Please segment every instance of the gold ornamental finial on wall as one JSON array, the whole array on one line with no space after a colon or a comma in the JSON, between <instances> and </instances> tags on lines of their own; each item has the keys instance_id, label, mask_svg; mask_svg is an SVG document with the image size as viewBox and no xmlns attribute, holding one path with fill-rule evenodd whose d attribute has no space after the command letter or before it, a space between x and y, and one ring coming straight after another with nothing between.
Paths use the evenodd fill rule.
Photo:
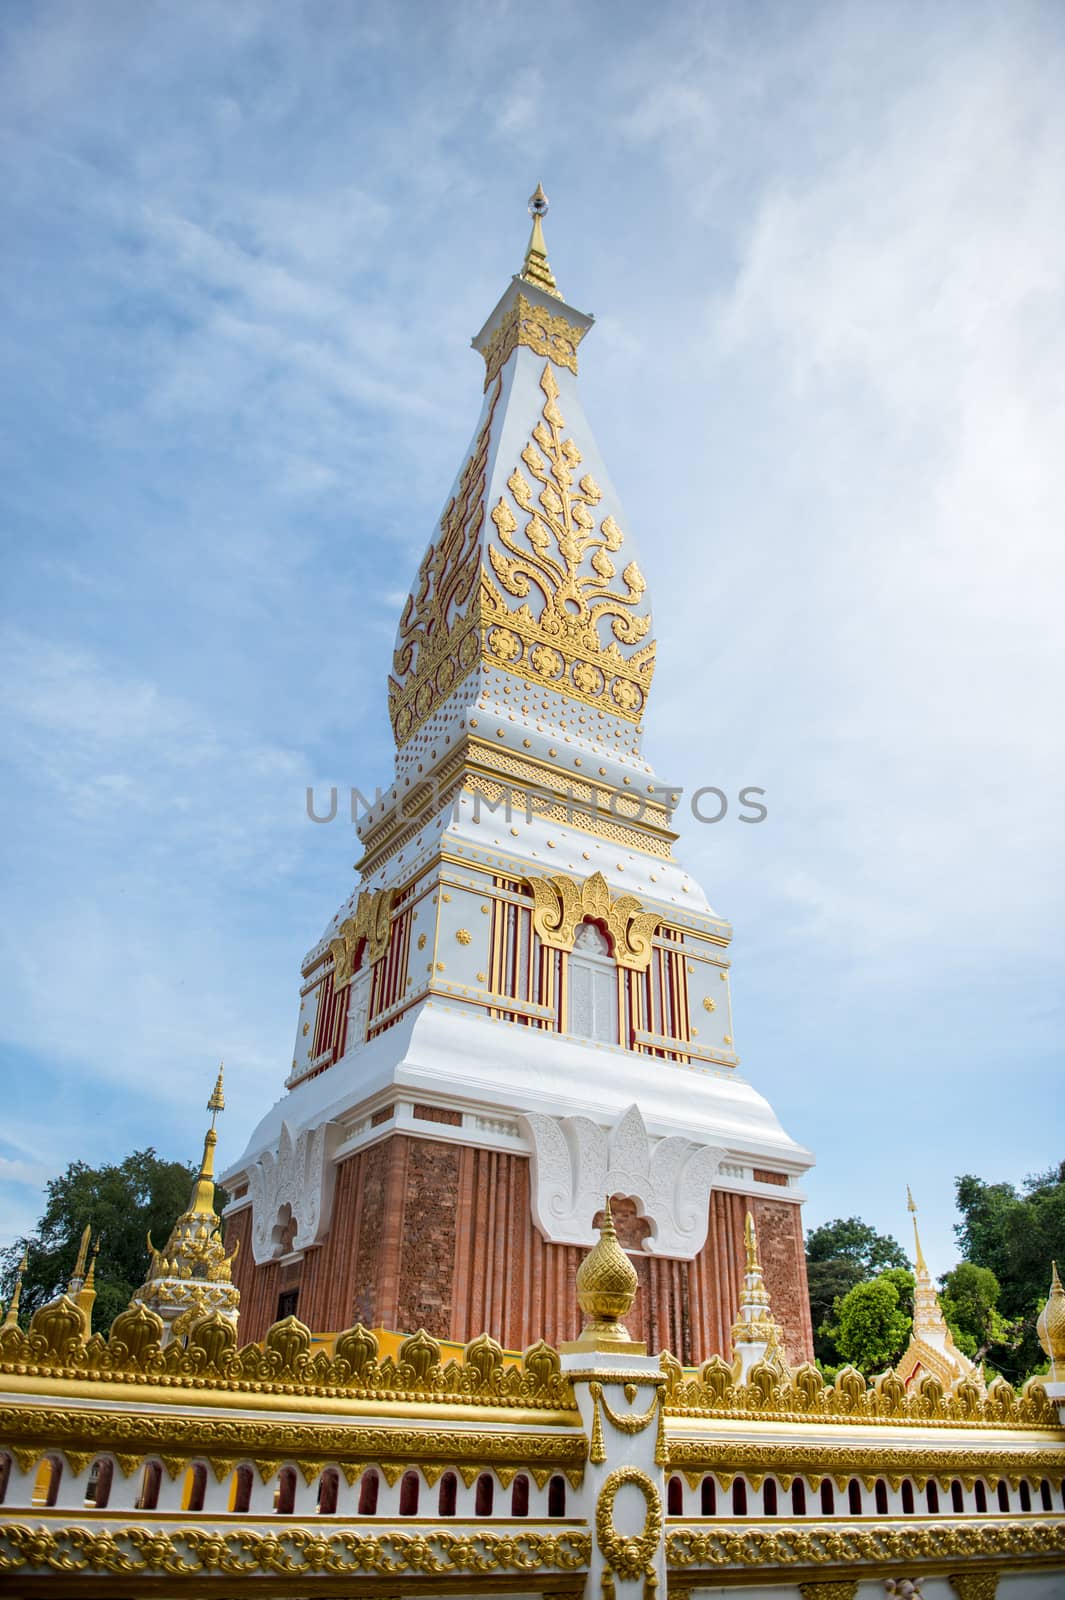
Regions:
<instances>
[{"instance_id":1,"label":"gold ornamental finial on wall","mask_svg":"<svg viewBox=\"0 0 1065 1600\"><path fill-rule=\"evenodd\" d=\"M633 1342L621 1319L631 1310L639 1285L637 1272L618 1241L612 1215L609 1196L607 1196L598 1241L582 1261L576 1276L578 1302L588 1320L573 1348L611 1349L621 1345L634 1353L644 1353L644 1346Z\"/></svg>"},{"instance_id":2,"label":"gold ornamental finial on wall","mask_svg":"<svg viewBox=\"0 0 1065 1600\"><path fill-rule=\"evenodd\" d=\"M528 203L529 212L533 219L532 229L522 268L518 276L526 282L558 299L562 299L548 260L542 225L542 220L549 208L549 201L539 182Z\"/></svg>"},{"instance_id":3,"label":"gold ornamental finial on wall","mask_svg":"<svg viewBox=\"0 0 1065 1600\"><path fill-rule=\"evenodd\" d=\"M1052 1382L1065 1382L1065 1291L1059 1277L1056 1260L1052 1264L1052 1277L1049 1297L1037 1320L1036 1328L1040 1343L1050 1362L1049 1376Z\"/></svg>"}]
</instances>

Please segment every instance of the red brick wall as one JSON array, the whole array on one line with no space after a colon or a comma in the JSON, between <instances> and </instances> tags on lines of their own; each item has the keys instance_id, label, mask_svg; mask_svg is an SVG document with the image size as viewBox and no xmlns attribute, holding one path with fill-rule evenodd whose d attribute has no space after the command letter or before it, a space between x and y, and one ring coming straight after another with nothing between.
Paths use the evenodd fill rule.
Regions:
<instances>
[{"instance_id":1,"label":"red brick wall","mask_svg":"<svg viewBox=\"0 0 1065 1600\"><path fill-rule=\"evenodd\" d=\"M396 1134L344 1162L338 1170L331 1231L323 1245L305 1253L297 1314L316 1331L338 1331L356 1321L411 1332L421 1325L436 1337L465 1341L487 1330L507 1348L522 1349L541 1336L554 1344L577 1337L581 1323L574 1280L583 1249L546 1242L532 1222L528 1158ZM711 1196L708 1241L693 1262L634 1254L641 1287L627 1326L653 1352L668 1348L688 1365L728 1351L744 1270L743 1225L747 1208L754 1213L765 1279L793 1361L813 1357L800 1212L794 1204L715 1191ZM277 1265L256 1268L244 1244L233 1274L242 1292L241 1340L260 1339L277 1312ZM226 1230L229 1242L248 1229L249 1212L236 1215Z\"/></svg>"}]
</instances>

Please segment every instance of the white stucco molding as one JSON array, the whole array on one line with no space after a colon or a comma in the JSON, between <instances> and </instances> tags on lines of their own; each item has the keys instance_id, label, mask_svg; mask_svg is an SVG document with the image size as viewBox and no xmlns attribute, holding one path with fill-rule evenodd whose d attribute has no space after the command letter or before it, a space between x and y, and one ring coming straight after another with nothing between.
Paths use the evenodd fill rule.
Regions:
<instances>
[{"instance_id":1,"label":"white stucco molding","mask_svg":"<svg viewBox=\"0 0 1065 1600\"><path fill-rule=\"evenodd\" d=\"M252 1209L251 1243L255 1262L260 1265L283 1253L277 1232L280 1214L286 1206L299 1226L290 1247L298 1252L322 1241L330 1224L336 1167L332 1155L344 1132L339 1123L328 1121L295 1133L286 1120L282 1126L276 1151L265 1151L246 1169Z\"/></svg>"},{"instance_id":2,"label":"white stucco molding","mask_svg":"<svg viewBox=\"0 0 1065 1600\"><path fill-rule=\"evenodd\" d=\"M520 1119L532 1146L532 1201L535 1224L548 1241L585 1246L594 1242L593 1219L607 1194L632 1196L653 1230L644 1247L648 1253L691 1260L705 1244L708 1229L709 1197L717 1171L727 1152L721 1147L699 1144L680 1135L650 1140L640 1109L633 1103L609 1130L583 1115L563 1118L530 1112Z\"/></svg>"}]
</instances>

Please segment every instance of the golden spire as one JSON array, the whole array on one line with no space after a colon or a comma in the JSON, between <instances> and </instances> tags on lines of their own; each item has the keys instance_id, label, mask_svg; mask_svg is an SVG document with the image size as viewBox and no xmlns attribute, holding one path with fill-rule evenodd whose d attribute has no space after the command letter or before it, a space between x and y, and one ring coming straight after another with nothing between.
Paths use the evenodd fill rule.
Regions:
<instances>
[{"instance_id":1,"label":"golden spire","mask_svg":"<svg viewBox=\"0 0 1065 1600\"><path fill-rule=\"evenodd\" d=\"M1052 1264L1052 1277L1049 1297L1037 1320L1037 1335L1050 1364L1049 1376L1052 1382L1061 1382L1065 1377L1065 1293L1059 1277L1056 1260Z\"/></svg>"},{"instance_id":2,"label":"golden spire","mask_svg":"<svg viewBox=\"0 0 1065 1600\"><path fill-rule=\"evenodd\" d=\"M71 1277L68 1282L67 1293L73 1297L80 1291L84 1281L86 1269L86 1261L91 1235L91 1224L86 1224L81 1239L78 1253Z\"/></svg>"},{"instance_id":3,"label":"golden spire","mask_svg":"<svg viewBox=\"0 0 1065 1600\"><path fill-rule=\"evenodd\" d=\"M747 1273L753 1273L760 1270L757 1252L757 1243L752 1213L747 1212L745 1219L744 1236Z\"/></svg>"},{"instance_id":4,"label":"golden spire","mask_svg":"<svg viewBox=\"0 0 1065 1600\"><path fill-rule=\"evenodd\" d=\"M744 1283L740 1293L737 1317L732 1329L733 1345L759 1343L774 1344L779 1337L779 1328L772 1313L769 1293L765 1284L758 1256L756 1232L752 1213L747 1211L744 1224L745 1268Z\"/></svg>"},{"instance_id":5,"label":"golden spire","mask_svg":"<svg viewBox=\"0 0 1065 1600\"><path fill-rule=\"evenodd\" d=\"M907 1184L907 1209L912 1213L916 1255L915 1264L916 1276L926 1278L930 1277L923 1253L917 1225L917 1208L913 1199L911 1189Z\"/></svg>"},{"instance_id":6,"label":"golden spire","mask_svg":"<svg viewBox=\"0 0 1065 1600\"><path fill-rule=\"evenodd\" d=\"M190 1200L190 1212L214 1215L215 1189L213 1177L213 1162L217 1136L215 1125L218 1113L224 1109L223 1076L224 1064L220 1063L217 1079L206 1108L211 1112L211 1125L205 1136L201 1167L194 1184Z\"/></svg>"},{"instance_id":7,"label":"golden spire","mask_svg":"<svg viewBox=\"0 0 1065 1600\"><path fill-rule=\"evenodd\" d=\"M25 1248L17 1271L14 1291L2 1327L5 1328L18 1326L18 1314L20 1302L23 1276L28 1267L28 1248Z\"/></svg>"},{"instance_id":8,"label":"golden spire","mask_svg":"<svg viewBox=\"0 0 1065 1600\"><path fill-rule=\"evenodd\" d=\"M638 1274L618 1241L612 1215L609 1196L607 1196L600 1228L600 1238L583 1260L575 1277L579 1304L588 1319L576 1345L565 1348L611 1349L623 1344L634 1353L644 1354L645 1346L633 1343L621 1320L631 1309L639 1285Z\"/></svg>"},{"instance_id":9,"label":"golden spire","mask_svg":"<svg viewBox=\"0 0 1065 1600\"><path fill-rule=\"evenodd\" d=\"M95 1267L100 1248L100 1239L98 1235L93 1243L87 1272L75 1298L83 1317L86 1337L91 1333L91 1325L92 1309L96 1298L95 1281Z\"/></svg>"},{"instance_id":10,"label":"golden spire","mask_svg":"<svg viewBox=\"0 0 1065 1600\"><path fill-rule=\"evenodd\" d=\"M224 1062L220 1062L216 1083L208 1102L207 1109L212 1112L212 1129L214 1126L217 1113L225 1109L225 1105L223 1089Z\"/></svg>"},{"instance_id":11,"label":"golden spire","mask_svg":"<svg viewBox=\"0 0 1065 1600\"><path fill-rule=\"evenodd\" d=\"M549 206L548 198L542 188L540 182L528 203L529 212L534 220L522 268L518 276L523 280L555 298L562 299L548 260L541 219L547 214Z\"/></svg>"},{"instance_id":12,"label":"golden spire","mask_svg":"<svg viewBox=\"0 0 1065 1600\"><path fill-rule=\"evenodd\" d=\"M236 1250L227 1258L221 1235L221 1221L215 1211L214 1152L217 1141L215 1125L218 1113L224 1109L223 1070L221 1065L207 1107L211 1114L211 1124L205 1135L202 1163L192 1187L188 1209L178 1218L162 1251L155 1248L150 1231L146 1239L151 1258L146 1279L130 1303L142 1302L164 1318L166 1339L182 1316L190 1312L216 1311L236 1323L240 1293L232 1282L231 1266Z\"/></svg>"}]
</instances>

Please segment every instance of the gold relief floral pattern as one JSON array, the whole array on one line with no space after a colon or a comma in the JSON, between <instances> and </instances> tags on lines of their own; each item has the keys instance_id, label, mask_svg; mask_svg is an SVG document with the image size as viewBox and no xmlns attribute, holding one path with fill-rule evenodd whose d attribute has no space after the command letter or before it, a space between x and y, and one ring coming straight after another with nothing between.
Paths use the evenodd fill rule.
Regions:
<instances>
[{"instance_id":1,"label":"gold relief floral pattern","mask_svg":"<svg viewBox=\"0 0 1065 1600\"><path fill-rule=\"evenodd\" d=\"M574 697L631 722L639 719L653 674L655 652L643 574L634 559L623 564L624 533L611 515L595 519L602 492L590 473L580 474L582 458L558 404L559 391L551 361L558 358L552 341L539 383L544 396L541 414L507 482L508 497L500 497L490 514L496 537L487 544L487 561L482 560L488 450L502 384L497 376L484 422L455 494L441 518L439 537L428 548L401 619L389 685L389 708L397 743L402 746L481 659L519 671L550 687L563 682Z\"/></svg>"},{"instance_id":2,"label":"gold relief floral pattern","mask_svg":"<svg viewBox=\"0 0 1065 1600\"><path fill-rule=\"evenodd\" d=\"M539 645L534 647L530 653L530 662L535 671L541 676L549 679L558 677L564 666L563 659L557 651L547 646Z\"/></svg>"},{"instance_id":3,"label":"gold relief floral pattern","mask_svg":"<svg viewBox=\"0 0 1065 1600\"><path fill-rule=\"evenodd\" d=\"M894 1562L933 1559L1060 1554L1060 1531L1056 1523L1044 1522L982 1526L971 1521L922 1527L857 1528L837 1525L826 1529L752 1529L748 1526L699 1529L677 1528L666 1532L666 1557L670 1568L698 1568L732 1566L778 1567L856 1562Z\"/></svg>"},{"instance_id":4,"label":"gold relief floral pattern","mask_svg":"<svg viewBox=\"0 0 1065 1600\"><path fill-rule=\"evenodd\" d=\"M489 647L493 654L505 662L512 662L522 655L522 645L518 637L510 629L496 628L489 633Z\"/></svg>"},{"instance_id":5,"label":"gold relief floral pattern","mask_svg":"<svg viewBox=\"0 0 1065 1600\"><path fill-rule=\"evenodd\" d=\"M489 1532L482 1528L383 1534L288 1527L278 1532L252 1529L209 1531L195 1527L148 1529L135 1526L109 1531L72 1527L53 1530L13 1524L0 1529L0 1573L36 1569L63 1572L182 1576L202 1574L315 1576L418 1574L436 1576L498 1572L581 1571L590 1559L590 1535L578 1532Z\"/></svg>"},{"instance_id":6,"label":"gold relief floral pattern","mask_svg":"<svg viewBox=\"0 0 1065 1600\"><path fill-rule=\"evenodd\" d=\"M624 544L623 532L609 514L597 526L592 511L601 501L601 490L590 473L576 477L583 458L573 439L565 436L566 421L558 405L559 388L549 361L539 380L545 398L540 419L506 484L512 501L524 519L520 526L509 501L502 496L490 513L498 541L488 545L490 571L483 576L484 610L519 634L528 651L521 669L550 683L564 663L579 697L632 718L640 711L653 674L655 645L645 641L652 621L648 612L640 609L647 585L636 561L628 561L619 574L616 560ZM599 627L605 623L614 637L604 646ZM512 611L504 595L524 602ZM640 647L625 657L618 646Z\"/></svg>"},{"instance_id":7,"label":"gold relief floral pattern","mask_svg":"<svg viewBox=\"0 0 1065 1600\"><path fill-rule=\"evenodd\" d=\"M454 495L441 518L439 537L430 545L421 564L415 589L409 596L401 618L389 687L389 708L397 743L402 744L431 711L443 689L440 670L445 671L447 689L472 668L480 653L480 640L476 633L481 530L484 516L485 476L491 427L501 388L497 380L485 419Z\"/></svg>"}]
</instances>

